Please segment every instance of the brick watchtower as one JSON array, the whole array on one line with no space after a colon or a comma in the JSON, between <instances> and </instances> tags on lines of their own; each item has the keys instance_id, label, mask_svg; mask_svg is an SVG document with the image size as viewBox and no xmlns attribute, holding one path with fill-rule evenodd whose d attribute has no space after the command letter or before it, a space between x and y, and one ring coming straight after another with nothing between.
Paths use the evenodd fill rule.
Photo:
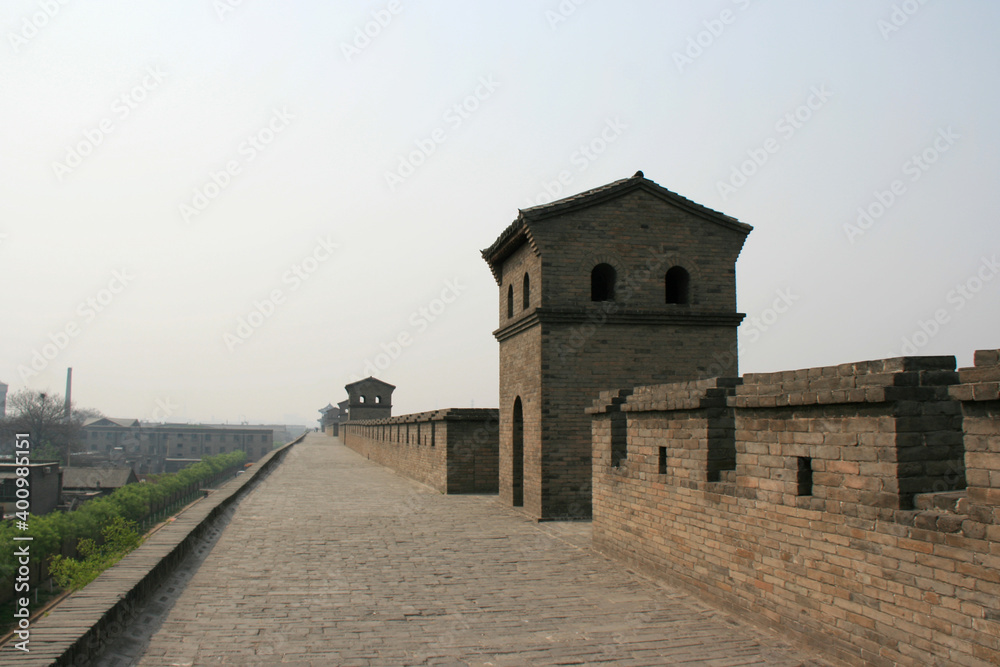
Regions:
<instances>
[{"instance_id":1,"label":"brick watchtower","mask_svg":"<svg viewBox=\"0 0 1000 667\"><path fill-rule=\"evenodd\" d=\"M372 377L369 377L344 386L348 394L347 419L351 421L389 418L391 414L391 397L395 386Z\"/></svg>"},{"instance_id":2,"label":"brick watchtower","mask_svg":"<svg viewBox=\"0 0 1000 667\"><path fill-rule=\"evenodd\" d=\"M737 374L736 333L744 315L736 312L735 264L751 226L692 202L648 180L640 172L632 177L545 205L522 210L516 219L483 254L500 288L500 326L494 333L500 345L500 497L537 518L587 518L591 512L591 424L585 410L602 390L612 387L672 382Z\"/></svg>"}]
</instances>

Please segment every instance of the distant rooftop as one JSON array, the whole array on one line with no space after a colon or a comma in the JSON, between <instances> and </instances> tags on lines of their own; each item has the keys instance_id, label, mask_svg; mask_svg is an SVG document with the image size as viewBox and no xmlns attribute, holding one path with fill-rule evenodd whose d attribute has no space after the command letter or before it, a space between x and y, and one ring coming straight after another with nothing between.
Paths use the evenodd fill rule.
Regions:
<instances>
[{"instance_id":1,"label":"distant rooftop","mask_svg":"<svg viewBox=\"0 0 1000 667\"><path fill-rule=\"evenodd\" d=\"M62 485L64 489L115 489L137 480L132 469L128 467L73 467L63 469L63 480Z\"/></svg>"}]
</instances>

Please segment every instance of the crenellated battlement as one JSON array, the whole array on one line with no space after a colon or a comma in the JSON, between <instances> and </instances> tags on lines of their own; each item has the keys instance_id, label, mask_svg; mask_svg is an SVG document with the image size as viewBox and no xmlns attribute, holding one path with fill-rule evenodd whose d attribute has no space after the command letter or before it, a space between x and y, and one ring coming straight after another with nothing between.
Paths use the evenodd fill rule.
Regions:
<instances>
[{"instance_id":1,"label":"crenellated battlement","mask_svg":"<svg viewBox=\"0 0 1000 667\"><path fill-rule=\"evenodd\" d=\"M903 357L808 369L640 387L602 393L592 407L594 546L643 569L687 586L724 605L778 625L854 664L997 664L1000 660L1000 472L1000 351L977 351L975 367L956 370L954 357Z\"/></svg>"}]
</instances>

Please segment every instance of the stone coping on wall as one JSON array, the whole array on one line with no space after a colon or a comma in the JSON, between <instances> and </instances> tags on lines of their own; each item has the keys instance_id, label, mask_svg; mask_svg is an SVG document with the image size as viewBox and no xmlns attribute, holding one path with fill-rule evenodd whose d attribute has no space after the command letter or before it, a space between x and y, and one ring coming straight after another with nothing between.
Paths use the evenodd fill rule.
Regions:
<instances>
[{"instance_id":1,"label":"stone coping on wall","mask_svg":"<svg viewBox=\"0 0 1000 667\"><path fill-rule=\"evenodd\" d=\"M268 453L243 475L238 475L184 511L150 536L138 547L84 588L73 593L44 617L32 624L30 652L18 657L17 664L25 666L88 664L116 635L114 629L123 627L134 611L170 574L189 552L192 545L204 529L258 480L279 463L290 448L306 437L305 433L291 442Z\"/></svg>"},{"instance_id":2,"label":"stone coping on wall","mask_svg":"<svg viewBox=\"0 0 1000 667\"><path fill-rule=\"evenodd\" d=\"M955 356L927 356L923 357L901 357L771 373L751 373L743 375L743 383L729 400L731 406L741 408L770 408L774 407L852 403L877 403L901 400L919 400L931 398L927 389L955 384L958 379L955 369Z\"/></svg>"},{"instance_id":3,"label":"stone coping on wall","mask_svg":"<svg viewBox=\"0 0 1000 667\"><path fill-rule=\"evenodd\" d=\"M974 357L974 366L958 369L958 384L950 387L949 391L952 398L956 400L967 401L995 401L1000 400L1000 350L976 350Z\"/></svg>"},{"instance_id":4,"label":"stone coping on wall","mask_svg":"<svg viewBox=\"0 0 1000 667\"><path fill-rule=\"evenodd\" d=\"M918 390L972 382L975 389L953 389L952 397L957 400L971 400L970 391L978 391L979 400L996 400L1000 387L1000 366L985 365L996 359L1000 351L977 351L977 367L956 372L955 356L900 357L770 373L748 373L738 378L718 377L692 381L635 387L628 390L619 389L601 392L586 413L599 414L620 408L624 412L683 410L717 406L717 398L728 396L728 406L740 408L762 408L849 403L874 403L931 398ZM623 390L630 393L627 399L622 397Z\"/></svg>"},{"instance_id":5,"label":"stone coping on wall","mask_svg":"<svg viewBox=\"0 0 1000 667\"><path fill-rule=\"evenodd\" d=\"M384 425L395 425L436 421L476 421L497 420L499 416L499 408L449 408L408 414L379 419L342 421L342 425L377 426Z\"/></svg>"},{"instance_id":6,"label":"stone coping on wall","mask_svg":"<svg viewBox=\"0 0 1000 667\"><path fill-rule=\"evenodd\" d=\"M709 379L663 385L653 385L636 387L623 405L622 411L627 412L688 410L711 407L727 407L726 397L731 396L735 388L743 382L740 378L726 377L718 377Z\"/></svg>"},{"instance_id":7,"label":"stone coping on wall","mask_svg":"<svg viewBox=\"0 0 1000 667\"><path fill-rule=\"evenodd\" d=\"M584 411L588 414L600 414L619 409L624 412L667 411L675 411L727 406L726 398L732 395L735 387L742 383L742 379L733 377L715 377L700 380L654 385L638 386L632 389L605 391L600 393L593 405Z\"/></svg>"}]
</instances>

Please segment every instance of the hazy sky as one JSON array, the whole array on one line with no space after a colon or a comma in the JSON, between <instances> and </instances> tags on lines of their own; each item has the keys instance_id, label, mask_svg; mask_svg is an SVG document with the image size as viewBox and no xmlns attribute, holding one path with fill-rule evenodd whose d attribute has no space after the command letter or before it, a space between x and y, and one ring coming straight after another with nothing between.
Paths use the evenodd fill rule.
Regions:
<instances>
[{"instance_id":1,"label":"hazy sky","mask_svg":"<svg viewBox=\"0 0 1000 667\"><path fill-rule=\"evenodd\" d=\"M480 254L525 207L631 176L637 170L667 188L754 226L737 266L743 372L790 369L909 354L952 354L969 366L974 349L1000 347L1000 122L1000 4L986 0L662 1L359 2L199 0L146 3L99 0L7 0L0 28L0 225L0 378L12 387L63 391L66 367L73 366L75 402L120 417L315 423L318 408L344 398L343 385L371 372L396 385L394 413L498 403L497 286Z\"/></svg>"}]
</instances>

